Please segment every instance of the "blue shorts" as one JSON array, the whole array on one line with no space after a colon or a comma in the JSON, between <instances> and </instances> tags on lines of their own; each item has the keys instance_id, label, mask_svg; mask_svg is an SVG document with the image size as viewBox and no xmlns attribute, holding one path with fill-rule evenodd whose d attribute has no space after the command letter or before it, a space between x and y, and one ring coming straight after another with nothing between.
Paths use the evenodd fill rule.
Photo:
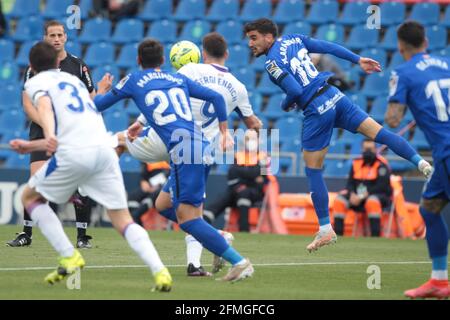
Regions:
<instances>
[{"instance_id":1,"label":"blue shorts","mask_svg":"<svg viewBox=\"0 0 450 320\"><path fill-rule=\"evenodd\" d=\"M303 113L305 117L303 125L302 138L301 136L303 149L307 151L318 151L323 149L329 145L333 132L333 128L342 128L356 134L358 128L362 122L368 118L368 114L355 104L334 86L330 86L323 94L316 98L307 106Z\"/></svg>"},{"instance_id":2,"label":"blue shorts","mask_svg":"<svg viewBox=\"0 0 450 320\"><path fill-rule=\"evenodd\" d=\"M450 200L450 157L448 157L439 161L434 161L434 172L432 176L429 181L425 184L424 191L422 195L424 199L442 198Z\"/></svg>"},{"instance_id":3,"label":"blue shorts","mask_svg":"<svg viewBox=\"0 0 450 320\"><path fill-rule=\"evenodd\" d=\"M210 169L210 165L200 164L175 164L171 162L170 176L163 188L163 191L170 194L173 206L176 210L181 203L191 205L198 207L203 204L206 196L206 184Z\"/></svg>"}]
</instances>

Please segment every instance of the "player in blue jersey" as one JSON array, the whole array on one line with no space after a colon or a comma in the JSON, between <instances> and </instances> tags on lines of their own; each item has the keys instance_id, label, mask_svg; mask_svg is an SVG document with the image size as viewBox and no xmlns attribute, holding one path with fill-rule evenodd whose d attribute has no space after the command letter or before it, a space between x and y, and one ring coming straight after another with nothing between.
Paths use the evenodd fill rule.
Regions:
<instances>
[{"instance_id":1,"label":"player in blue jersey","mask_svg":"<svg viewBox=\"0 0 450 320\"><path fill-rule=\"evenodd\" d=\"M430 297L445 298L450 296L450 291L448 285L448 264L447 259L449 234L441 213L450 198L450 59L430 55L426 53L427 43L424 27L417 22L411 21L402 24L397 31L399 51L406 61L392 72L390 86L389 104L385 119L387 124L393 127L397 127L402 119L407 106L411 110L417 125L424 133L427 140L431 147L435 170L425 187L420 204L420 212L425 222L427 230L426 237L430 257L432 261L432 268L431 279L419 288L406 291L405 295L412 298L425 298Z\"/></svg>"},{"instance_id":2,"label":"player in blue jersey","mask_svg":"<svg viewBox=\"0 0 450 320\"><path fill-rule=\"evenodd\" d=\"M345 48L330 42L310 38L300 34L286 35L279 38L277 25L269 19L263 18L246 24L244 28L246 34L249 39L249 46L255 56L267 55L265 66L271 80L282 89L288 95L281 103L281 108L286 111L294 109L303 111L305 117L303 127L302 137L303 155L306 166L305 170L308 181L315 210L318 217L320 228L313 242L307 246L307 250L311 252L325 245L336 242L337 237L331 226L328 209L329 205L328 192L322 174L323 162L326 155L334 127L342 128L354 133L359 132L378 143L385 144L400 156L412 162L426 175L431 175L432 167L409 145L405 139L386 130L370 117L334 86L328 85L327 80L333 74L328 72L318 72L307 53L328 53L358 64L367 73L377 72L381 71L379 63L371 59L358 56Z\"/></svg>"},{"instance_id":3,"label":"player in blue jersey","mask_svg":"<svg viewBox=\"0 0 450 320\"><path fill-rule=\"evenodd\" d=\"M224 99L219 93L200 85L181 74L174 74L163 72L159 68L164 62L163 47L157 40L147 39L138 46L138 61L142 69L128 75L109 92L103 95L97 95L94 101L98 110L102 111L123 99L132 98L150 125L162 140L170 154L170 160L171 172L168 183L158 197L156 207L160 212L171 207L175 207L178 222L182 230L191 235L207 249L217 256L221 257L232 264L231 271L222 279L228 281L237 281L253 275L253 267L249 260L244 258L228 244L222 235L214 228L202 219L202 207L204 202L206 181L209 170L209 162L207 152L209 145L208 141L202 136L201 129L197 127L193 119L189 98L193 97L212 103L218 118L221 135L221 144L225 149L232 140L227 131L227 117Z\"/></svg>"}]
</instances>

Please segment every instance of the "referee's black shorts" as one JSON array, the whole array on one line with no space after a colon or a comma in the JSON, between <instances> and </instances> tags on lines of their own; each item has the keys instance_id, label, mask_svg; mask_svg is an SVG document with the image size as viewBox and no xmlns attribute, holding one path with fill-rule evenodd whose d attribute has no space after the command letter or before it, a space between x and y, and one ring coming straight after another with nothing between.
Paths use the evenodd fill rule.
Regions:
<instances>
[{"instance_id":1,"label":"referee's black shorts","mask_svg":"<svg viewBox=\"0 0 450 320\"><path fill-rule=\"evenodd\" d=\"M31 122L29 133L29 141L42 139L44 138L43 129L39 126L33 122ZM30 164L37 161L45 161L49 159L50 157L46 155L46 151L36 151L30 153Z\"/></svg>"}]
</instances>

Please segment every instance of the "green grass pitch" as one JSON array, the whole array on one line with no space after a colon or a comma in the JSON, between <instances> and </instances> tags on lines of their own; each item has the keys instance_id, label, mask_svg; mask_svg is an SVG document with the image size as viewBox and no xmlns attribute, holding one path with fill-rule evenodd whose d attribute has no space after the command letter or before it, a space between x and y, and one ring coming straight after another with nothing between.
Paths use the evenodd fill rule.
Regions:
<instances>
[{"instance_id":1,"label":"green grass pitch","mask_svg":"<svg viewBox=\"0 0 450 320\"><path fill-rule=\"evenodd\" d=\"M163 261L169 268L175 282L171 293L152 293L153 278L124 240L111 228L93 228L88 231L93 237L94 249L82 251L88 266L81 272L81 290L68 290L64 282L53 286L43 284L43 278L56 264L56 254L41 234L39 230L35 229L32 246L27 248L10 248L3 245L19 230L20 226L0 226L0 285L0 299L207 299L393 299L403 299L403 291L421 284L429 278L430 269L424 240L396 240L365 238L339 238L336 245L326 247L316 253L310 254L304 249L312 237L251 234L235 234L235 247L255 264L255 275L250 279L233 284L215 281L216 277L208 278L190 278L186 277L184 233L178 232L150 232L151 237ZM367 282L371 274L367 273L368 265L378 265L381 272L381 289L368 289ZM204 250L202 263L210 270L212 255ZM66 228L68 235L74 241L76 230L73 228ZM225 269L216 276L225 275Z\"/></svg>"}]
</instances>

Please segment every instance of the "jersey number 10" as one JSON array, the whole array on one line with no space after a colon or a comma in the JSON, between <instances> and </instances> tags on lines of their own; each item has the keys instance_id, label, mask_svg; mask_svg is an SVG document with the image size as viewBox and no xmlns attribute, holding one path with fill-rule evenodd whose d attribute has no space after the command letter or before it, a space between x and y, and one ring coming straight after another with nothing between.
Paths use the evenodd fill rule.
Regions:
<instances>
[{"instance_id":1,"label":"jersey number 10","mask_svg":"<svg viewBox=\"0 0 450 320\"><path fill-rule=\"evenodd\" d=\"M439 121L445 122L449 120L450 106L450 79L443 79L439 80L434 80L429 82L426 87L425 90L427 98L432 97L437 111L437 116ZM446 107L442 94L443 89L448 89L448 95L449 105Z\"/></svg>"}]
</instances>

